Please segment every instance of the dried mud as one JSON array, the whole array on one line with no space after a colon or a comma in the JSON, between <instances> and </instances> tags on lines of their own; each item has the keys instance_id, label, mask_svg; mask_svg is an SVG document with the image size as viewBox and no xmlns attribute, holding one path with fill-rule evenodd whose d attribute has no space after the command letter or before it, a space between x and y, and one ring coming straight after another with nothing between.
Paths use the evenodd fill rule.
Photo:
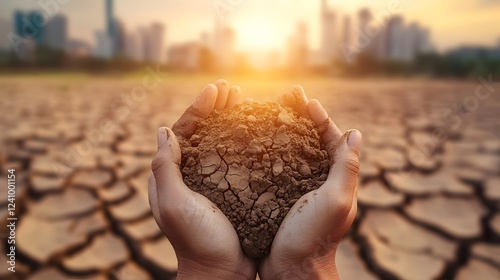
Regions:
<instances>
[{"instance_id":1,"label":"dried mud","mask_svg":"<svg viewBox=\"0 0 500 280\"><path fill-rule=\"evenodd\" d=\"M318 188L326 180L330 164L328 154L322 147L318 133L310 119L297 116L291 109L283 107L277 103L255 103L249 104L240 104L233 108L215 112L208 118L199 122L195 134L188 139L180 139L182 152L181 169L185 183L193 190L205 196L218 206L231 222L236 230L245 253L252 258L259 259L268 254L274 237L287 213L297 200L303 195Z\"/></svg>"}]
</instances>

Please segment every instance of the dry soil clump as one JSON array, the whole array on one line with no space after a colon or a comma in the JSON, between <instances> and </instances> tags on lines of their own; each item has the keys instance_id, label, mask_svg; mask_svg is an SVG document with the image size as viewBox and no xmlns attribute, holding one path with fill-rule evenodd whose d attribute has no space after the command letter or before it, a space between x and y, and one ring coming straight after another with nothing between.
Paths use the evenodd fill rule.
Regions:
<instances>
[{"instance_id":1,"label":"dry soil clump","mask_svg":"<svg viewBox=\"0 0 500 280\"><path fill-rule=\"evenodd\" d=\"M283 107L277 103L255 103L249 104L240 104L233 108L214 112L206 119L199 122L195 134L188 139L180 139L182 152L181 170L185 182L189 188L205 196L218 206L229 219L236 230L244 251L248 256L258 259L268 254L274 237L287 213L296 201L304 194L319 187L326 180L330 164L328 154L322 147L317 130L309 119L297 116L291 109Z\"/></svg>"}]
</instances>

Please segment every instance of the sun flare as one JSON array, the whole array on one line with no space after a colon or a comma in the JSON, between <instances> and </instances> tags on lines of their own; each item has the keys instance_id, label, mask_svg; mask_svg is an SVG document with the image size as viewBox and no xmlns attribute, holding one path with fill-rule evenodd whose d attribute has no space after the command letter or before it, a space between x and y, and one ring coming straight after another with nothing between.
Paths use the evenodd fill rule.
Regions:
<instances>
[{"instance_id":1,"label":"sun flare","mask_svg":"<svg viewBox=\"0 0 500 280\"><path fill-rule=\"evenodd\" d=\"M272 21L257 18L250 21L246 21L236 27L238 35L238 40L244 48L250 48L255 49L268 50L274 48L279 47L280 43L278 33L275 26Z\"/></svg>"}]
</instances>

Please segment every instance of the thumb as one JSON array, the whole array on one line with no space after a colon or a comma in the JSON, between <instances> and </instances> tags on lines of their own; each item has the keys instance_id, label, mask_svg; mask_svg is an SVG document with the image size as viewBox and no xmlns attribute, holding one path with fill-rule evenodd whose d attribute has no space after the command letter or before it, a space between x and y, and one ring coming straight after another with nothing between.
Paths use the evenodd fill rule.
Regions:
<instances>
[{"instance_id":1,"label":"thumb","mask_svg":"<svg viewBox=\"0 0 500 280\"><path fill-rule=\"evenodd\" d=\"M336 188L335 192L340 196L346 198L352 198L356 189L359 170L359 154L362 138L361 133L357 130L350 130L341 137L334 153L334 164L331 166L327 180L328 184L324 184L329 188Z\"/></svg>"},{"instance_id":2,"label":"thumb","mask_svg":"<svg viewBox=\"0 0 500 280\"><path fill-rule=\"evenodd\" d=\"M151 165L154 178L156 182L156 187L158 194L158 200L160 201L170 197L175 197L180 194L184 185L180 171L181 155L181 150L176 137L172 130L166 127L160 127L158 130L158 150L156 156L153 160Z\"/></svg>"}]
</instances>

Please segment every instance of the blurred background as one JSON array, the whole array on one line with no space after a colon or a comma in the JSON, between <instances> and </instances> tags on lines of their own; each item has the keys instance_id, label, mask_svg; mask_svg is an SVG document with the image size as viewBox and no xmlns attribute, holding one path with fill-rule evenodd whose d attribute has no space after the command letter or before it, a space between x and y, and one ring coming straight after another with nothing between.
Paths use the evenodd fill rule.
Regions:
<instances>
[{"instance_id":1,"label":"blurred background","mask_svg":"<svg viewBox=\"0 0 500 280\"><path fill-rule=\"evenodd\" d=\"M174 279L178 265L172 248L151 217L147 196L147 179L156 148L156 131L159 126L172 125L205 85L221 77L241 87L245 97L272 102L292 84L302 84L309 98L318 98L342 131L357 127L363 134L357 220L339 247L336 261L341 279L500 279L500 83L500 2L492 0L439 1L421 0L332 1L238 0L182 1L44 0L0 1L0 225L0 279ZM6 225L8 216L16 218L15 273L8 271L12 233ZM7 178L7 169L16 169L15 213L10 212ZM297 279L304 279L302 268L296 268Z\"/></svg>"}]
</instances>

